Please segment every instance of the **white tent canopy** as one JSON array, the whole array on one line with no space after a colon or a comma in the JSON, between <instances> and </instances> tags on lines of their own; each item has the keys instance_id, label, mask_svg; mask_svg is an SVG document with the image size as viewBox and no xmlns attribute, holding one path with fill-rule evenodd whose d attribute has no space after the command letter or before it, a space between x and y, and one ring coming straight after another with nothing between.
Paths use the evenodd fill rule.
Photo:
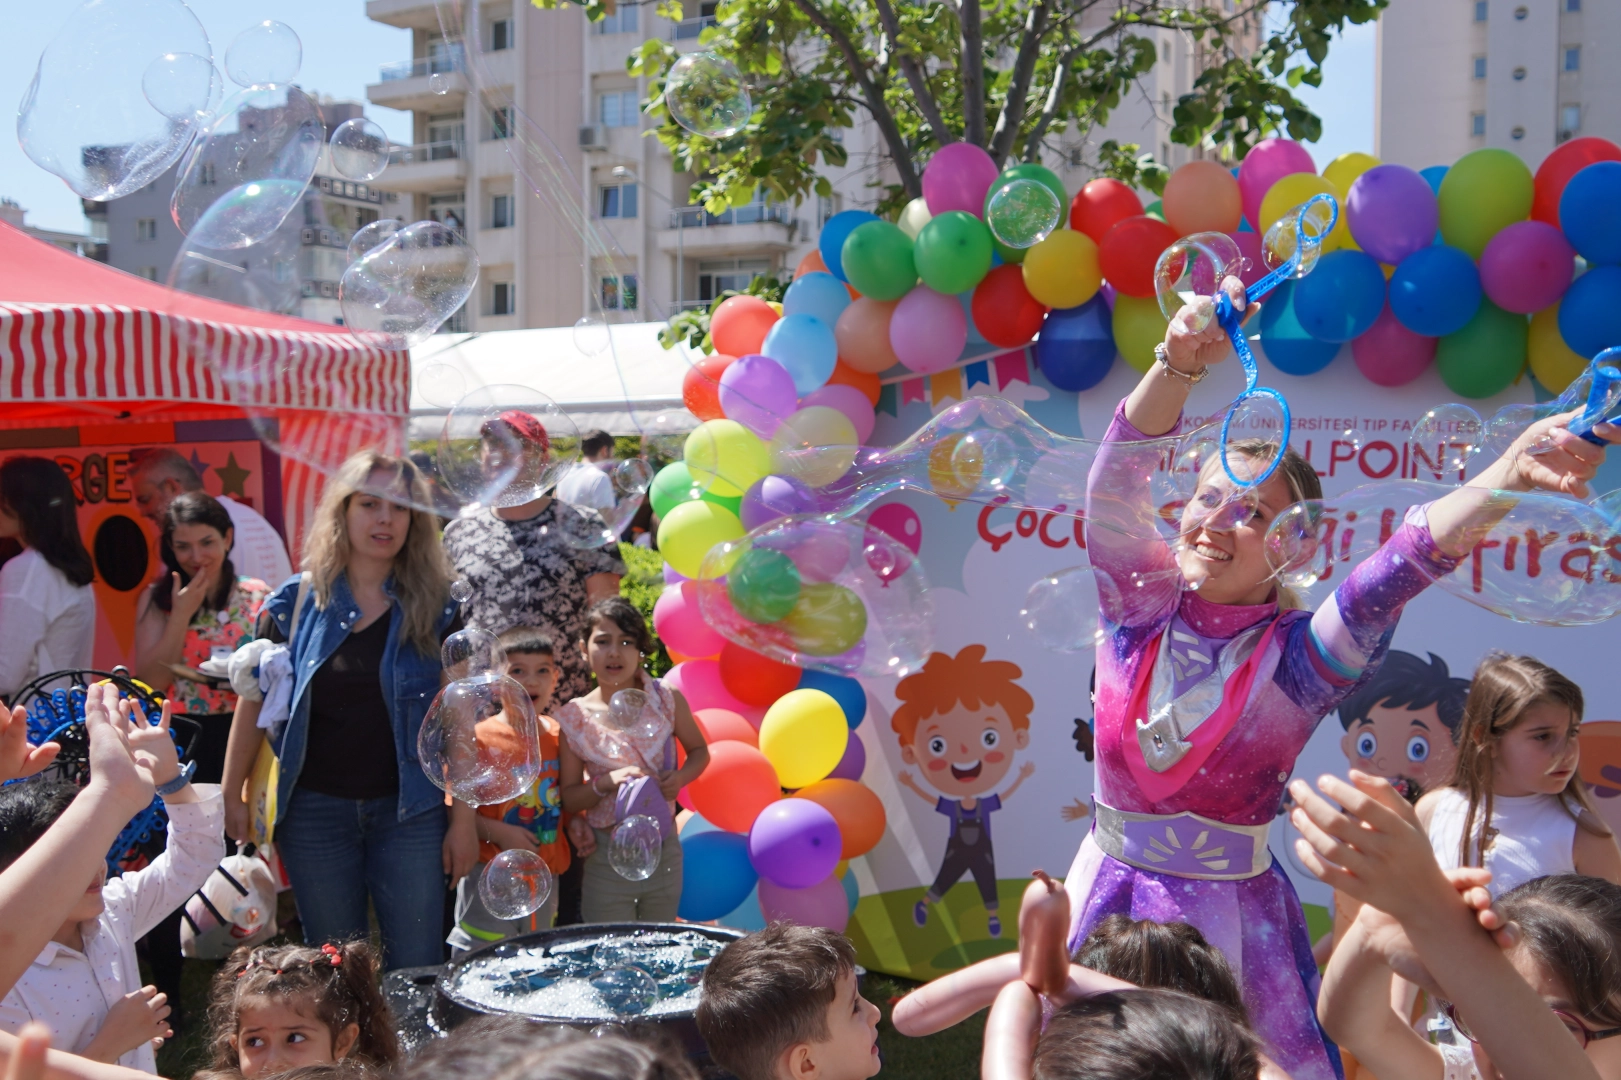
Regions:
<instances>
[{"instance_id":1,"label":"white tent canopy","mask_svg":"<svg viewBox=\"0 0 1621 1080\"><path fill-rule=\"evenodd\" d=\"M683 344L666 351L656 338L664 323L612 324L605 336L612 346L599 355L589 355L576 344L575 327L532 329L469 334L439 334L412 350L411 439L436 439L448 410L459 396L485 386L510 383L541 391L566 412L582 432L598 427L616 435L634 435L652 431L655 417L660 417L662 430L686 430L698 424L682 403L682 376L701 355Z\"/></svg>"}]
</instances>

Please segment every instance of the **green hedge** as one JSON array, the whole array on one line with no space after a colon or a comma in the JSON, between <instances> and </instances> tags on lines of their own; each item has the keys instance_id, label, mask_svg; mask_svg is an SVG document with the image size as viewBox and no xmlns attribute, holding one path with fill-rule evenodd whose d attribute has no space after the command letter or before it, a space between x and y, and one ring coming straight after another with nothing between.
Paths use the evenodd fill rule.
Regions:
<instances>
[{"instance_id":1,"label":"green hedge","mask_svg":"<svg viewBox=\"0 0 1621 1080\"><path fill-rule=\"evenodd\" d=\"M627 568L627 573L620 583L621 594L639 609L646 618L650 632L653 626L653 607L665 586L663 575L663 560L658 552L628 544L620 544L620 555ZM656 649L647 664L650 673L656 677L664 674L673 666L667 650L654 631Z\"/></svg>"}]
</instances>

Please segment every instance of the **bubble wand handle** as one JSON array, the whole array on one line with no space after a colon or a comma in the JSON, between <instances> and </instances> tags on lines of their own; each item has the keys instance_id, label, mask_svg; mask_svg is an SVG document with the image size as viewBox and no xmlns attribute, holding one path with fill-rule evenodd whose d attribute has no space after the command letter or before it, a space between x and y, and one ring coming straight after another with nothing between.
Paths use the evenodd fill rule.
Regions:
<instances>
[{"instance_id":1,"label":"bubble wand handle","mask_svg":"<svg viewBox=\"0 0 1621 1080\"><path fill-rule=\"evenodd\" d=\"M1608 442L1593 433L1592 429L1601 421L1621 425L1621 413L1605 419L1605 415L1617 406L1616 398L1621 392L1621 369L1616 366L1621 360L1621 347L1612 347L1598 354L1589 366L1592 378L1585 409L1567 425L1570 432L1595 445L1608 446Z\"/></svg>"}]
</instances>

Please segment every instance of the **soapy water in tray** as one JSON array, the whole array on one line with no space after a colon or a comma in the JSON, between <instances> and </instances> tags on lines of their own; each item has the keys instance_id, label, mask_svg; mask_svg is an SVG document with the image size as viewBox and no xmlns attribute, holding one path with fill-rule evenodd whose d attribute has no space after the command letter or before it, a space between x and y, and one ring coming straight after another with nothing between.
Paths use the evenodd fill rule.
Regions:
<instances>
[{"instance_id":1,"label":"soapy water in tray","mask_svg":"<svg viewBox=\"0 0 1621 1080\"><path fill-rule=\"evenodd\" d=\"M463 964L454 977L452 989L470 1002L495 1011L583 1021L651 1017L689 1012L696 1008L704 968L725 942L693 932L651 932L569 940L552 946L504 946Z\"/></svg>"}]
</instances>

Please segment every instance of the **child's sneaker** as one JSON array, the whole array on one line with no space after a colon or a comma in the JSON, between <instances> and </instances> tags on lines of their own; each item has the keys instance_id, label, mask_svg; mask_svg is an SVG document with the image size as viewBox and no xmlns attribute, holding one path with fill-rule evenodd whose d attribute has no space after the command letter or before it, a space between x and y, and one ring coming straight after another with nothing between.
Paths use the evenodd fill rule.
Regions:
<instances>
[{"instance_id":1,"label":"child's sneaker","mask_svg":"<svg viewBox=\"0 0 1621 1080\"><path fill-rule=\"evenodd\" d=\"M988 927L989 933L992 938L999 938L1002 931L1002 926L999 917L995 914L988 915Z\"/></svg>"},{"instance_id":2,"label":"child's sneaker","mask_svg":"<svg viewBox=\"0 0 1621 1080\"><path fill-rule=\"evenodd\" d=\"M914 906L913 913L914 922L918 927L922 927L926 925L928 916L927 909L927 904L925 900L920 899Z\"/></svg>"}]
</instances>

